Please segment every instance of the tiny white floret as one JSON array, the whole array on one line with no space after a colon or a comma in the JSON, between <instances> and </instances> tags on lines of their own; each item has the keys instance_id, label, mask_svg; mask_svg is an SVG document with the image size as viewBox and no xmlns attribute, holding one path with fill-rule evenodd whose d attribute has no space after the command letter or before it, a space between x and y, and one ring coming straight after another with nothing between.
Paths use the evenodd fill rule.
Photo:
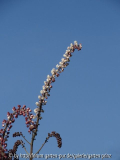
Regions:
<instances>
[{"instance_id":1,"label":"tiny white floret","mask_svg":"<svg viewBox=\"0 0 120 160\"><path fill-rule=\"evenodd\" d=\"M38 102L34 103L37 105L35 106L40 106L40 103Z\"/></svg>"}]
</instances>

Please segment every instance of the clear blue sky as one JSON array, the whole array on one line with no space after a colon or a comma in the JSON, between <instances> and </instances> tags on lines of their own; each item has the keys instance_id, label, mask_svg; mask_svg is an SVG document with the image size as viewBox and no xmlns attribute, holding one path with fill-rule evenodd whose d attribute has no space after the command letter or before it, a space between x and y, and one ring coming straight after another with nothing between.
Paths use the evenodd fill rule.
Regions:
<instances>
[{"instance_id":1,"label":"clear blue sky","mask_svg":"<svg viewBox=\"0 0 120 160\"><path fill-rule=\"evenodd\" d=\"M45 113L41 114L43 118L40 122L40 126L37 138L34 148L34 153L39 149L47 136L48 132L55 131L61 135L63 144L61 150L57 146L56 138L51 138L41 151L41 154L79 154L103 154L107 153L112 155L112 160L120 160L120 1L118 0L74 0L58 0L60 1L53 0L49 1L37 0L21 0L17 1L13 0L7 1L1 0L0 3L0 105L1 109L0 116L0 120L2 125L2 120L7 118L7 111L12 112L12 108L13 106L17 107L18 104L25 105L33 110L36 108L35 102L38 101L39 92L42 88L47 76L56 65L60 61L68 46L76 40L83 45L82 51L75 51L74 55L71 58L70 64L55 82L46 106L44 106ZM23 138L12 138L12 133L22 131L29 141L31 140L26 127L25 122L23 117L19 117L11 130L10 137L8 143L8 149L11 149L15 141ZM25 153L21 146L20 146L17 153ZM26 143L26 147L29 152L29 147Z\"/></svg>"}]
</instances>

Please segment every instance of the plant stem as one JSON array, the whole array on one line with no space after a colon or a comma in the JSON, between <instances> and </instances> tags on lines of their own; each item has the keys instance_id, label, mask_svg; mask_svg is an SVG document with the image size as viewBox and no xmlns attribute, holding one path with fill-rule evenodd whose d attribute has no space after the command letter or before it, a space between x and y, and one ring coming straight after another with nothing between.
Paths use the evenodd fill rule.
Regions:
<instances>
[{"instance_id":1,"label":"plant stem","mask_svg":"<svg viewBox=\"0 0 120 160\"><path fill-rule=\"evenodd\" d=\"M31 145L30 150L30 160L32 160L34 158L31 156L33 152L33 145L35 138L35 137L37 134L39 122L40 118L39 120L41 108L42 108L42 103L39 108L40 108L40 112L39 110L36 123L36 129L35 129L33 133L32 131L32 136L31 143L30 147Z\"/></svg>"},{"instance_id":2,"label":"plant stem","mask_svg":"<svg viewBox=\"0 0 120 160\"><path fill-rule=\"evenodd\" d=\"M32 134L32 138L31 143L30 147L31 145L30 150L30 160L34 159L32 158L33 148L33 140L34 142L33 137L33 132Z\"/></svg>"},{"instance_id":3,"label":"plant stem","mask_svg":"<svg viewBox=\"0 0 120 160\"><path fill-rule=\"evenodd\" d=\"M31 145L31 143L24 137L26 136L21 135L24 139L25 141Z\"/></svg>"},{"instance_id":4,"label":"plant stem","mask_svg":"<svg viewBox=\"0 0 120 160\"><path fill-rule=\"evenodd\" d=\"M48 136L45 141L40 148L35 154L35 155L40 152L40 151L43 147L49 138Z\"/></svg>"}]
</instances>

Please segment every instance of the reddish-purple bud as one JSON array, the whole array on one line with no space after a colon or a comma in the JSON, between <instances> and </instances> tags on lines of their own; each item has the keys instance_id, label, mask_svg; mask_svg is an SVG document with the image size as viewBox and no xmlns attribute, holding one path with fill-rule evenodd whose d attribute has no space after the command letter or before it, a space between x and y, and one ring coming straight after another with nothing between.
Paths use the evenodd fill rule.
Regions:
<instances>
[{"instance_id":1,"label":"reddish-purple bud","mask_svg":"<svg viewBox=\"0 0 120 160\"><path fill-rule=\"evenodd\" d=\"M53 77L52 82L55 82L55 79Z\"/></svg>"},{"instance_id":2,"label":"reddish-purple bud","mask_svg":"<svg viewBox=\"0 0 120 160\"><path fill-rule=\"evenodd\" d=\"M15 118L18 118L18 114L15 114Z\"/></svg>"},{"instance_id":3,"label":"reddish-purple bud","mask_svg":"<svg viewBox=\"0 0 120 160\"><path fill-rule=\"evenodd\" d=\"M25 106L24 104L22 108L26 108L26 104Z\"/></svg>"},{"instance_id":4,"label":"reddish-purple bud","mask_svg":"<svg viewBox=\"0 0 120 160\"><path fill-rule=\"evenodd\" d=\"M59 75L60 74L56 73L56 77L59 77Z\"/></svg>"},{"instance_id":5,"label":"reddish-purple bud","mask_svg":"<svg viewBox=\"0 0 120 160\"><path fill-rule=\"evenodd\" d=\"M17 109L14 107L11 109L14 111Z\"/></svg>"},{"instance_id":6,"label":"reddish-purple bud","mask_svg":"<svg viewBox=\"0 0 120 160\"><path fill-rule=\"evenodd\" d=\"M19 110L21 106L22 105L18 105Z\"/></svg>"},{"instance_id":7,"label":"reddish-purple bud","mask_svg":"<svg viewBox=\"0 0 120 160\"><path fill-rule=\"evenodd\" d=\"M15 119L12 119L12 123L14 123Z\"/></svg>"},{"instance_id":8,"label":"reddish-purple bud","mask_svg":"<svg viewBox=\"0 0 120 160\"><path fill-rule=\"evenodd\" d=\"M28 119L26 116L25 118L26 122Z\"/></svg>"},{"instance_id":9,"label":"reddish-purple bud","mask_svg":"<svg viewBox=\"0 0 120 160\"><path fill-rule=\"evenodd\" d=\"M10 114L11 113L7 112L7 116L10 116Z\"/></svg>"},{"instance_id":10,"label":"reddish-purple bud","mask_svg":"<svg viewBox=\"0 0 120 160\"><path fill-rule=\"evenodd\" d=\"M9 121L9 125L10 124L13 122Z\"/></svg>"},{"instance_id":11,"label":"reddish-purple bud","mask_svg":"<svg viewBox=\"0 0 120 160\"><path fill-rule=\"evenodd\" d=\"M9 127L11 130L12 126L12 125L10 125Z\"/></svg>"}]
</instances>

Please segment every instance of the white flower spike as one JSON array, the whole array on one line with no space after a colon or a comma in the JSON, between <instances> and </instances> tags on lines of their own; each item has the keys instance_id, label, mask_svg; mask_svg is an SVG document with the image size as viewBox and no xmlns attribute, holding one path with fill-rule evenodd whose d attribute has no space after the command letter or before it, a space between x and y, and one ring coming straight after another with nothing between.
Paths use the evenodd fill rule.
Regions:
<instances>
[{"instance_id":1,"label":"white flower spike","mask_svg":"<svg viewBox=\"0 0 120 160\"><path fill-rule=\"evenodd\" d=\"M79 45L77 42L78 41L74 41L73 45L71 42L70 46L68 46L66 51L65 54L63 54L64 59L63 57L60 62L56 66L57 69L53 68L51 71L51 75L52 73L51 77L50 75L47 75L47 78L45 82L44 80L44 86L41 88L44 88L40 91L41 95L38 96L39 102L34 103L40 108L38 108L34 109L35 114L37 114L39 110L41 113L40 109L43 109L39 107L41 106L39 105L43 106L41 105L46 105L47 101L44 100L47 99L50 95L49 93L52 87L51 83L55 82L55 78L60 76L58 75L64 71L64 67L65 68L70 64L67 62L70 62L70 58L72 55L72 54L75 50L76 48L78 51L81 50L82 46L81 42ZM34 114L33 119L37 118L37 115L35 115ZM8 120L10 117L11 116L8 116Z\"/></svg>"}]
</instances>

